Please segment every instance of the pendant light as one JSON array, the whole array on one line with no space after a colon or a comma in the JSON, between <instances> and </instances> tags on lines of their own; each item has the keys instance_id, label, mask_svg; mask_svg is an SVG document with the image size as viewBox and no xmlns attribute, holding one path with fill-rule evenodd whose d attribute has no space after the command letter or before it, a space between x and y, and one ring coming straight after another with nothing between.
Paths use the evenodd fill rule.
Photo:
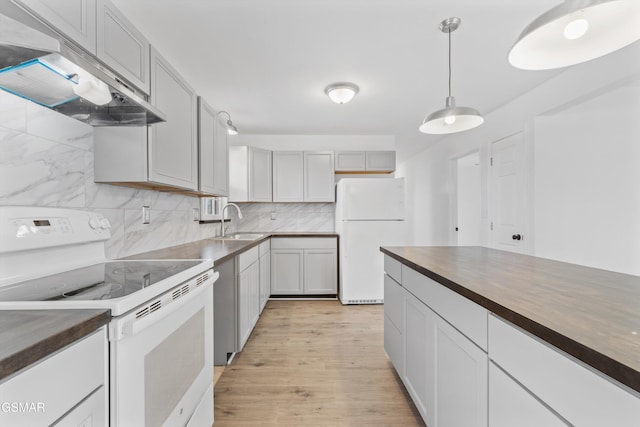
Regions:
<instances>
[{"instance_id":1,"label":"pendant light","mask_svg":"<svg viewBox=\"0 0 640 427\"><path fill-rule=\"evenodd\" d=\"M576 64L600 57L630 44L640 39L640 0L565 0L563 3L551 9L534 20L524 29L508 55L509 62L515 67L528 70L541 70L558 68Z\"/></svg>"},{"instance_id":2,"label":"pendant light","mask_svg":"<svg viewBox=\"0 0 640 427\"><path fill-rule=\"evenodd\" d=\"M441 31L448 34L449 44L449 91L446 100L446 108L437 111L427 116L419 128L421 132L429 134L446 134L459 132L471 129L481 125L484 121L483 116L476 110L472 108L456 106L455 99L451 94L451 33L457 29L461 23L460 18L452 17L441 22L439 27Z\"/></svg>"}]
</instances>

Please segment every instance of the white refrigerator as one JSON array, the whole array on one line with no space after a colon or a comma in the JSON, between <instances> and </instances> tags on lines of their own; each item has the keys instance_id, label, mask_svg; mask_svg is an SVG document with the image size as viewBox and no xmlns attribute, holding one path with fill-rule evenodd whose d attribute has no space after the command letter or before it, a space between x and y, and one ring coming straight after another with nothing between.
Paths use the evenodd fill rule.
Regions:
<instances>
[{"instance_id":1,"label":"white refrigerator","mask_svg":"<svg viewBox=\"0 0 640 427\"><path fill-rule=\"evenodd\" d=\"M384 302L383 255L380 251L380 246L400 246L406 243L406 234L404 218L404 178L342 178L337 185L337 200L335 214L335 223L336 231L340 236L340 276L339 297L342 304L375 304Z\"/></svg>"}]
</instances>

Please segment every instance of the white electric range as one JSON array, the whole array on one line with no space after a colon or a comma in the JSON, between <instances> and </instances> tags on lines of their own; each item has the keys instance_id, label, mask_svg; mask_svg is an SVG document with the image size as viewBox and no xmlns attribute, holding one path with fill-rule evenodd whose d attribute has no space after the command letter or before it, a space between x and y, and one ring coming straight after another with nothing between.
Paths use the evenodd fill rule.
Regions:
<instances>
[{"instance_id":1,"label":"white electric range","mask_svg":"<svg viewBox=\"0 0 640 427\"><path fill-rule=\"evenodd\" d=\"M48 309L99 308L110 309L112 318L108 326L109 348L109 422L111 427L164 425L173 426L212 426L213 420L213 283L218 277L211 260L106 260L104 244L111 237L109 220L94 212L44 207L0 207L0 309Z\"/></svg>"}]
</instances>

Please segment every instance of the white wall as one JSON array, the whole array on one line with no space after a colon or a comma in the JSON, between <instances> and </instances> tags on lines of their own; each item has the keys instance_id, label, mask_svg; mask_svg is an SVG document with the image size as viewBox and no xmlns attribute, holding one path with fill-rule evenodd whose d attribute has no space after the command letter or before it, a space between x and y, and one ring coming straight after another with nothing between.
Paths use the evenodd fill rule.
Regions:
<instances>
[{"instance_id":1,"label":"white wall","mask_svg":"<svg viewBox=\"0 0 640 427\"><path fill-rule=\"evenodd\" d=\"M347 151L352 150L356 151L373 150L395 150L395 138L391 135L255 135L239 134L228 138L230 145L246 145L264 149L284 151L290 150L295 151L337 151L342 150Z\"/></svg>"},{"instance_id":2,"label":"white wall","mask_svg":"<svg viewBox=\"0 0 640 427\"><path fill-rule=\"evenodd\" d=\"M640 83L635 86L627 86L607 93L555 114L535 118L534 169L534 227L536 231L535 252L539 256L640 275L640 123Z\"/></svg>"},{"instance_id":3,"label":"white wall","mask_svg":"<svg viewBox=\"0 0 640 427\"><path fill-rule=\"evenodd\" d=\"M539 148L538 157L546 159L541 165L534 165L534 151L541 140L536 133L536 125L543 123L535 117L551 114L630 85L635 87L640 79L640 42L599 59L571 67L539 86L487 115L484 125L473 130L447 136L436 144L399 165L395 176L406 177L408 219L413 235L413 245L452 245L452 223L451 200L454 186L451 160L475 150L480 150L482 174L482 190L483 245L488 246L489 221L488 214L488 175L489 143L523 130L528 160L526 170L528 174L527 207L531 220L525 234L529 240L530 254L569 260L574 263L599 267L632 274L640 274L640 263L633 268L628 262L612 263L613 258L627 259L629 253L640 259L637 249L640 236L627 234L628 241L624 243L613 233L593 229L607 224L628 222L630 218L620 206L630 201L622 201L621 197L631 197L637 203L640 193L621 195L615 190L616 208L607 210L597 224L578 223L577 230L585 235L597 233L597 242L609 255L605 261L599 252L588 255L582 250L584 242L554 240L555 227L547 227L549 211L575 211L572 200L560 197L550 207L551 199L543 199L534 198L534 186L547 183L536 179L540 174L551 173L559 179L576 167L573 157L565 153L559 162L563 166L561 170L549 171L551 167L557 168ZM598 136L583 142L583 150L591 143L599 150L611 150L610 136L601 131ZM636 120L615 122L626 129L615 134L634 137L640 124L638 112L634 112ZM584 116L575 120L574 129L587 124L596 127L610 126L608 122L594 122L592 117ZM608 110L613 119L622 107L607 101L596 108ZM627 147L628 162L633 163L632 170L640 170L640 160L636 152L629 152ZM555 217L557 228L577 219L579 210L574 218ZM606 162L601 165L603 175L612 173L613 166ZM558 193L582 191L579 184L574 184ZM625 165L626 180L637 180L637 174L631 174ZM551 251L548 247L562 245L560 251ZM539 252L536 248L538 240L541 245ZM594 198L592 202L597 204L602 202ZM555 144L563 144L555 137Z\"/></svg>"}]
</instances>

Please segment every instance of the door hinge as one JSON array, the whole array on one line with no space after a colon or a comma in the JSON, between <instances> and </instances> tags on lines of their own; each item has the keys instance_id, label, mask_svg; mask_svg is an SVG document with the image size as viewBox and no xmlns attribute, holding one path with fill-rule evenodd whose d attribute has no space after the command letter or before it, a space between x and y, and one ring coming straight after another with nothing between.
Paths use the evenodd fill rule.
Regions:
<instances>
[{"instance_id":1,"label":"door hinge","mask_svg":"<svg viewBox=\"0 0 640 427\"><path fill-rule=\"evenodd\" d=\"M494 228L493 222L490 222L490 230L493 230Z\"/></svg>"},{"instance_id":2,"label":"door hinge","mask_svg":"<svg viewBox=\"0 0 640 427\"><path fill-rule=\"evenodd\" d=\"M493 157L491 157L490 160L490 166L493 166Z\"/></svg>"}]
</instances>

